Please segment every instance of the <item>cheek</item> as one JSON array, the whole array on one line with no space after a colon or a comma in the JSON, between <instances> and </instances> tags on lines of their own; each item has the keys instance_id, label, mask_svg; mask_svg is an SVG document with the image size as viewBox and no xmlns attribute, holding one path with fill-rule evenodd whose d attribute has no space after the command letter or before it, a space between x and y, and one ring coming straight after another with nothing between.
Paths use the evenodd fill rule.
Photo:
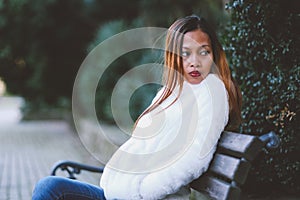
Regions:
<instances>
[{"instance_id":1,"label":"cheek","mask_svg":"<svg viewBox=\"0 0 300 200\"><path fill-rule=\"evenodd\" d=\"M207 66L205 67L210 66L211 66L213 62L213 57L211 56L206 56L208 57L204 57L202 60L202 61L203 66Z\"/></svg>"},{"instance_id":2,"label":"cheek","mask_svg":"<svg viewBox=\"0 0 300 200\"><path fill-rule=\"evenodd\" d=\"M186 72L189 66L188 62L184 60L182 62L184 72Z\"/></svg>"},{"instance_id":3,"label":"cheek","mask_svg":"<svg viewBox=\"0 0 300 200\"><path fill-rule=\"evenodd\" d=\"M203 67L205 73L210 73L212 69L213 65L213 63L214 63L212 59L207 59L209 60L206 60L204 65L202 65L206 67Z\"/></svg>"},{"instance_id":4,"label":"cheek","mask_svg":"<svg viewBox=\"0 0 300 200\"><path fill-rule=\"evenodd\" d=\"M206 74L210 73L211 71L211 67L212 69L213 62L212 58L208 57L208 58L203 60L202 64L203 68L202 67L203 71L202 72Z\"/></svg>"}]
</instances>

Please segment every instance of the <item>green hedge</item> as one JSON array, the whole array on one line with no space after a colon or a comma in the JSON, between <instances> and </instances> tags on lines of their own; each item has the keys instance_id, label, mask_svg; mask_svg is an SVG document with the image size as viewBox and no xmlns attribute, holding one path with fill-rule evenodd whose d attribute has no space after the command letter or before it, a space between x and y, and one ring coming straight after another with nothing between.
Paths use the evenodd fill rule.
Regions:
<instances>
[{"instance_id":1,"label":"green hedge","mask_svg":"<svg viewBox=\"0 0 300 200\"><path fill-rule=\"evenodd\" d=\"M241 132L260 135L273 129L281 138L281 146L276 150L271 152L267 152L255 165L251 172L254 176L250 176L247 185L249 190L254 184L258 185L261 183L262 187L255 187L256 192L260 188L265 192L280 188L286 191L293 192L300 192L299 179L299 170L300 166L299 157L299 121L299 82L300 78L299 55L299 26L297 29L296 20L298 17L296 1L291 1L275 0L271 1L263 0L239 0L230 2L226 7L231 15L231 21L223 35L223 40L226 45L226 49L235 77L240 84L243 96L243 112L242 110L243 122Z\"/></svg>"}]
</instances>

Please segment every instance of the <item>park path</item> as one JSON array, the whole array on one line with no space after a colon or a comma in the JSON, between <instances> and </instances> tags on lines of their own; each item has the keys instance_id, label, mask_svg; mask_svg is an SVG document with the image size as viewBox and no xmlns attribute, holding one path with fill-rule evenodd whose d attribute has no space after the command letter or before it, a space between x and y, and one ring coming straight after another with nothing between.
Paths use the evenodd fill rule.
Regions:
<instances>
[{"instance_id":1,"label":"park path","mask_svg":"<svg viewBox=\"0 0 300 200\"><path fill-rule=\"evenodd\" d=\"M35 121L19 122L20 114L16 110L16 99L4 99L0 96L0 125L0 200L27 200L31 199L32 190L37 181L43 177L48 176L54 163L60 160L71 160L96 165L100 165L86 150L81 143L75 131L71 129L67 123L63 121ZM97 185L100 177L98 174L88 173L83 173L80 180L88 182Z\"/></svg>"}]
</instances>

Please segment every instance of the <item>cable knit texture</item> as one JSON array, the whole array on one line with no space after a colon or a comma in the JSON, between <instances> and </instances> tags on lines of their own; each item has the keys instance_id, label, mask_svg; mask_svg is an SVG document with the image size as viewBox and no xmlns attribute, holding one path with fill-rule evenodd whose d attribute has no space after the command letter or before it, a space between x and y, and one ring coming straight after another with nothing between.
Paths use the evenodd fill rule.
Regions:
<instances>
[{"instance_id":1,"label":"cable knit texture","mask_svg":"<svg viewBox=\"0 0 300 200\"><path fill-rule=\"evenodd\" d=\"M227 92L223 83L216 75L210 74L199 84L195 85L184 82L182 93L175 103L169 106L171 102L175 99L178 93L178 87L159 107L148 114L142 117L133 133L131 138L118 149L107 164L102 175L100 185L104 190L105 195L107 199L150 199L189 199L190 191L188 184L206 171L216 149L217 142L228 120L229 109ZM162 95L160 90L154 99L153 102Z\"/></svg>"}]
</instances>

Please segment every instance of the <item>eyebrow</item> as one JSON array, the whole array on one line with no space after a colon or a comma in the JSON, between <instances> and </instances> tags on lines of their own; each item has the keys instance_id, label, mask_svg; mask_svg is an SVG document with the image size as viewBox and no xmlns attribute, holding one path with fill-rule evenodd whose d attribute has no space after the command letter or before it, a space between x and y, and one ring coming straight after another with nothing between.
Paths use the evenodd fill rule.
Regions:
<instances>
[{"instance_id":1,"label":"eyebrow","mask_svg":"<svg viewBox=\"0 0 300 200\"><path fill-rule=\"evenodd\" d=\"M199 46L202 48L208 47L211 48L210 45L206 44L204 45ZM184 47L181 48L190 49L189 47L182 46Z\"/></svg>"}]
</instances>

